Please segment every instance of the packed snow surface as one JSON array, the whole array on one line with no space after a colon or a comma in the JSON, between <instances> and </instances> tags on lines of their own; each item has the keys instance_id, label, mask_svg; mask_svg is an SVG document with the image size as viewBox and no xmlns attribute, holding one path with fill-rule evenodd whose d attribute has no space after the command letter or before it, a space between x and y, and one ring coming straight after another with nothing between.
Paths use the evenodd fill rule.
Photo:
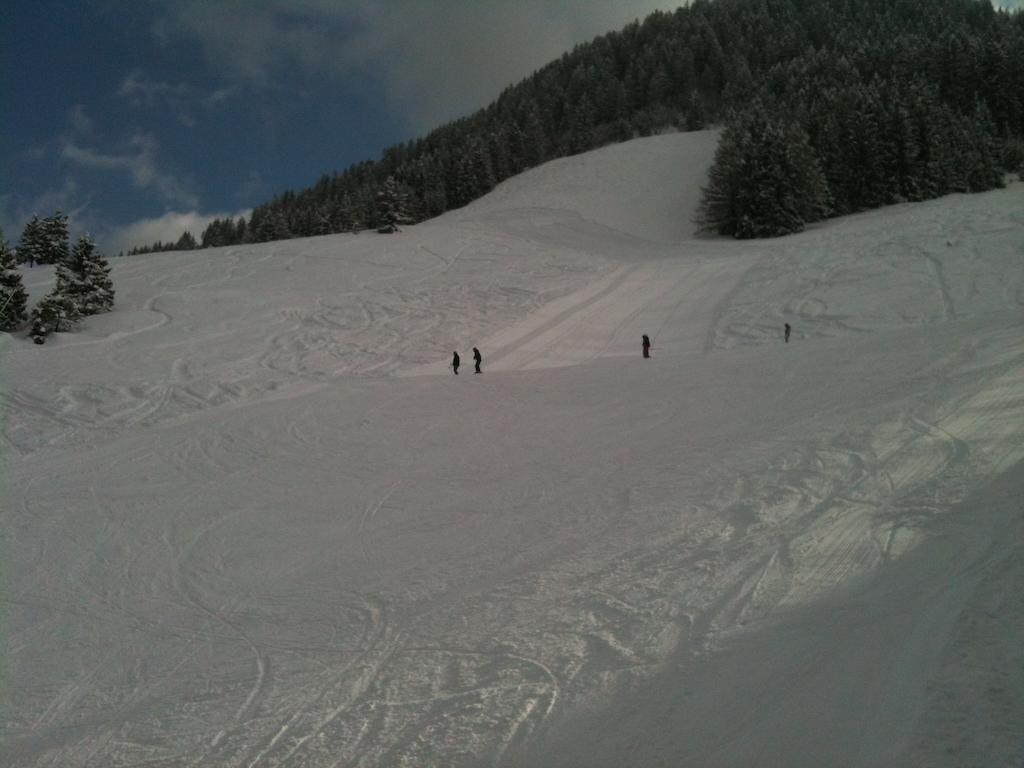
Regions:
<instances>
[{"instance_id":1,"label":"packed snow surface","mask_svg":"<svg viewBox=\"0 0 1024 768\"><path fill-rule=\"evenodd\" d=\"M1024 185L844 217L783 240L739 242L693 237L690 220L716 144L711 132L658 136L556 161L510 180L476 204L394 235L337 236L113 260L118 308L38 347L23 334L0 335L3 384L2 623L5 645L2 766L781 766L1019 766L1024 751ZM24 273L36 299L53 274L41 267ZM484 375L472 374L471 347L482 350ZM653 358L640 358L641 334L653 337ZM458 377L447 367L456 349L464 359Z\"/></svg>"}]
</instances>

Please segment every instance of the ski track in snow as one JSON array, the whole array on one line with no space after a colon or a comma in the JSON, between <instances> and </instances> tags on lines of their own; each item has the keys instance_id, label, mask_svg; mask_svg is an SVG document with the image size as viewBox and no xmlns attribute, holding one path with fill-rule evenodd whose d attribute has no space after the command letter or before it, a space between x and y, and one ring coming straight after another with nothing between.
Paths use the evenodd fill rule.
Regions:
<instances>
[{"instance_id":1,"label":"ski track in snow","mask_svg":"<svg viewBox=\"0 0 1024 768\"><path fill-rule=\"evenodd\" d=\"M393 236L343 236L117 260L118 310L35 350L24 339L2 340L11 376L2 396L7 499L3 512L9 671L4 766L134 766L532 765L681 760L660 720L689 700L684 689L616 721L614 704L671 680L700 680L748 644L772 651L781 670L800 661L776 649L790 622L854 611L842 600L966 526L960 504L1024 463L1024 281L1020 183L999 192L896 207L835 221L786 239L739 244L679 237L676 223L608 196L609 179L634 192L647 182L682 184L666 160L690 150L694 188L707 166L708 133L651 139L560 161L511 180L479 203ZM899 681L863 673L857 654L826 683L854 691L835 748L853 765L1010 762L1022 707L977 649L1012 662L1020 657L979 611L997 604L1018 627L1021 613L999 597L1013 582L1013 539L993 534L1010 520L979 515L978 527L962 535L978 578L888 610L943 628ZM708 764L744 764L762 748L766 765L830 757L784 730L818 706L801 685L748 691L725 679L721 696L735 692L736 717L711 720L684 748ZM482 349L485 375L453 378L445 368L452 349ZM954 736L976 702L984 713L985 744ZM757 712L777 707L794 716L767 734ZM647 739L626 730L641 719L663 735ZM638 359L641 333L654 339L653 360ZM793 652L828 653L810 637ZM910 692L895 708L885 685ZM962 656L983 668L972 677L957 662ZM45 270L38 269L32 292L46 290ZM795 326L790 345L779 338L786 320Z\"/></svg>"}]
</instances>

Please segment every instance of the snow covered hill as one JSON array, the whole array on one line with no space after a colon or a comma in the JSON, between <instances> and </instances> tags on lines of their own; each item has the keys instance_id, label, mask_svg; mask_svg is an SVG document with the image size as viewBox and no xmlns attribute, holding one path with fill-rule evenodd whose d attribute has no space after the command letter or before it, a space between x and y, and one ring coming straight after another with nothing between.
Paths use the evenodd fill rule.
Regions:
<instances>
[{"instance_id":1,"label":"snow covered hill","mask_svg":"<svg viewBox=\"0 0 1024 768\"><path fill-rule=\"evenodd\" d=\"M469 207L394 235L336 236L114 260L118 309L37 348L24 335L0 336L3 383L2 589L7 652L0 764L14 766L756 765L761 766L1018 765L1024 757L1024 255L1024 185L846 217L785 240L738 242L692 237L690 221L715 146L713 132L652 137L553 162L513 179ZM53 277L40 267L25 275L37 298ZM471 347L482 350L484 375L472 376ZM640 334L653 336L653 359L640 358ZM454 349L464 357L458 378L447 367Z\"/></svg>"}]
</instances>

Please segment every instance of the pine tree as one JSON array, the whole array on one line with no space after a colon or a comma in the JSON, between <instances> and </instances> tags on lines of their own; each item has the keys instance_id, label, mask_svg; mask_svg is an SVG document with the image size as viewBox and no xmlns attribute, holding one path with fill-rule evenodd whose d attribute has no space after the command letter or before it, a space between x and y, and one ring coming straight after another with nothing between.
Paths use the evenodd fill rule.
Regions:
<instances>
[{"instance_id":1,"label":"pine tree","mask_svg":"<svg viewBox=\"0 0 1024 768\"><path fill-rule=\"evenodd\" d=\"M771 117L765 107L757 102L746 112L735 117L723 131L700 206L698 223L703 230L741 238L770 237L801 231L806 223L823 218L827 208L827 187L816 156L805 133L799 126Z\"/></svg>"},{"instance_id":2,"label":"pine tree","mask_svg":"<svg viewBox=\"0 0 1024 768\"><path fill-rule=\"evenodd\" d=\"M394 177L389 175L377 196L377 232L382 233L393 233L399 231L399 225L407 223L409 219L406 206L406 198Z\"/></svg>"},{"instance_id":3,"label":"pine tree","mask_svg":"<svg viewBox=\"0 0 1024 768\"><path fill-rule=\"evenodd\" d=\"M55 271L55 283L52 293L69 299L78 308L82 300L89 292L89 287L85 279L85 270L80 251L76 244L75 252L70 252L66 258L56 264Z\"/></svg>"},{"instance_id":4,"label":"pine tree","mask_svg":"<svg viewBox=\"0 0 1024 768\"><path fill-rule=\"evenodd\" d=\"M271 240L280 240L289 239L294 235L289 224L289 220L284 210L279 208L274 210L270 217L271 227L270 231L272 235Z\"/></svg>"},{"instance_id":5,"label":"pine tree","mask_svg":"<svg viewBox=\"0 0 1024 768\"><path fill-rule=\"evenodd\" d=\"M86 279L92 290L83 309L85 314L94 314L110 311L114 304L115 291L110 275L111 268L104 257L98 252L94 252L93 257L87 262Z\"/></svg>"},{"instance_id":6,"label":"pine tree","mask_svg":"<svg viewBox=\"0 0 1024 768\"><path fill-rule=\"evenodd\" d=\"M449 208L443 178L439 175L429 177L426 181L423 193L423 200L424 214L428 219L439 215Z\"/></svg>"},{"instance_id":7,"label":"pine tree","mask_svg":"<svg viewBox=\"0 0 1024 768\"><path fill-rule=\"evenodd\" d=\"M356 212L351 197L345 192L339 199L336 199L332 202L330 215L333 231L350 233L358 231L360 227Z\"/></svg>"},{"instance_id":8,"label":"pine tree","mask_svg":"<svg viewBox=\"0 0 1024 768\"><path fill-rule=\"evenodd\" d=\"M972 116L963 118L966 133L970 138L970 163L967 175L970 192L978 192L1003 187L1004 183L999 161L999 147L995 135L995 127L989 110L982 101L975 105L975 112Z\"/></svg>"},{"instance_id":9,"label":"pine tree","mask_svg":"<svg viewBox=\"0 0 1024 768\"><path fill-rule=\"evenodd\" d=\"M570 118L568 142L568 148L570 153L574 154L586 151L594 148L596 141L594 110L590 100L584 95L570 113Z\"/></svg>"},{"instance_id":10,"label":"pine tree","mask_svg":"<svg viewBox=\"0 0 1024 768\"><path fill-rule=\"evenodd\" d=\"M76 302L72 298L55 287L53 291L42 298L33 309L31 317L32 325L30 334L36 344L43 344L50 333L68 330L74 326L81 317Z\"/></svg>"},{"instance_id":11,"label":"pine tree","mask_svg":"<svg viewBox=\"0 0 1024 768\"><path fill-rule=\"evenodd\" d=\"M265 205L255 207L251 214L247 229L247 233L252 242L266 242L270 240L272 235L272 226L270 220L270 213L269 208Z\"/></svg>"},{"instance_id":12,"label":"pine tree","mask_svg":"<svg viewBox=\"0 0 1024 768\"><path fill-rule=\"evenodd\" d=\"M175 245L175 250L190 250L195 249L199 246L194 237L189 231L185 231L178 240Z\"/></svg>"},{"instance_id":13,"label":"pine tree","mask_svg":"<svg viewBox=\"0 0 1024 768\"><path fill-rule=\"evenodd\" d=\"M28 263L30 267L38 263L43 263L46 251L46 242L42 223L37 216L33 216L26 224L17 248L17 259L19 263Z\"/></svg>"},{"instance_id":14,"label":"pine tree","mask_svg":"<svg viewBox=\"0 0 1024 768\"><path fill-rule=\"evenodd\" d=\"M19 325L27 320L27 307L28 295L23 285L22 276L17 267L15 254L0 231L0 331L15 331Z\"/></svg>"},{"instance_id":15,"label":"pine tree","mask_svg":"<svg viewBox=\"0 0 1024 768\"><path fill-rule=\"evenodd\" d=\"M334 232L334 226L331 217L330 212L326 206L320 206L313 210L312 234L319 235L327 235Z\"/></svg>"},{"instance_id":16,"label":"pine tree","mask_svg":"<svg viewBox=\"0 0 1024 768\"><path fill-rule=\"evenodd\" d=\"M41 229L43 236L44 249L42 263L59 264L67 257L69 252L68 231L68 217L59 211L41 222Z\"/></svg>"},{"instance_id":17,"label":"pine tree","mask_svg":"<svg viewBox=\"0 0 1024 768\"><path fill-rule=\"evenodd\" d=\"M885 126L883 130L882 156L882 167L889 186L888 203L921 200L921 192L917 177L920 152L914 133L914 128L910 113L901 93L885 101Z\"/></svg>"},{"instance_id":18,"label":"pine tree","mask_svg":"<svg viewBox=\"0 0 1024 768\"><path fill-rule=\"evenodd\" d=\"M114 289L110 276L110 267L88 236L82 236L76 243L66 261L58 269L58 285L62 292L74 300L81 315L87 316L111 310L114 302Z\"/></svg>"}]
</instances>

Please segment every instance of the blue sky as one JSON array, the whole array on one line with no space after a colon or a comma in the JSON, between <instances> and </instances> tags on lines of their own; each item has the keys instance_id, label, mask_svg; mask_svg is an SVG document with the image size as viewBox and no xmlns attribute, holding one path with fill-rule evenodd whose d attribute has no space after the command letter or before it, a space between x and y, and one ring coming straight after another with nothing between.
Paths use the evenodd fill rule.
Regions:
<instances>
[{"instance_id":1,"label":"blue sky","mask_svg":"<svg viewBox=\"0 0 1024 768\"><path fill-rule=\"evenodd\" d=\"M70 215L73 234L90 231L106 252L177 237L187 227L197 236L212 216L238 215L282 190L310 185L321 175L378 156L384 147L423 134L434 126L487 104L508 84L518 81L571 47L658 9L675 8L679 0L138 0L7 0L0 9L2 80L0 223L9 242L16 243L26 218L60 209Z\"/></svg>"}]
</instances>

